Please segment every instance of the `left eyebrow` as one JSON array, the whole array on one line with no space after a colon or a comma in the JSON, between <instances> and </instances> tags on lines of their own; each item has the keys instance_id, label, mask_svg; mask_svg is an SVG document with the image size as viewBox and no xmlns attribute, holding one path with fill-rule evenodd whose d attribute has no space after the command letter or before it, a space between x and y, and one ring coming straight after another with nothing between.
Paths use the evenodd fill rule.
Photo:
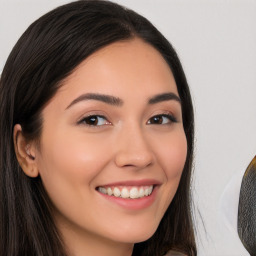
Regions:
<instances>
[{"instance_id":1,"label":"left eyebrow","mask_svg":"<svg viewBox=\"0 0 256 256\"><path fill-rule=\"evenodd\" d=\"M156 95L153 97L149 99L148 104L154 104L164 101L174 100L180 103L181 103L181 101L179 97L174 93L170 92L171 93L165 93Z\"/></svg>"},{"instance_id":2,"label":"left eyebrow","mask_svg":"<svg viewBox=\"0 0 256 256\"><path fill-rule=\"evenodd\" d=\"M72 101L66 108L67 109L74 105L75 104L82 101L93 100L100 101L106 103L110 105L117 106L121 106L123 105L123 101L120 98L108 95L103 94L91 93L86 93L81 95Z\"/></svg>"}]
</instances>

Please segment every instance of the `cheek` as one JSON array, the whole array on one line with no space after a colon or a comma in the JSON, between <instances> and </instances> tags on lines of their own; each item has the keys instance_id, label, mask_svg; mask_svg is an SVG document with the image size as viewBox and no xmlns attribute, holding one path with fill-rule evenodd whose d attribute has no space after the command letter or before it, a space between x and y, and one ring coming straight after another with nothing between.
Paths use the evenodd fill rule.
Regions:
<instances>
[{"instance_id":1,"label":"cheek","mask_svg":"<svg viewBox=\"0 0 256 256\"><path fill-rule=\"evenodd\" d=\"M171 136L166 138L162 144L162 146L158 146L159 150L158 154L163 171L164 170L167 180L170 180L178 178L178 182L179 180L183 170L186 159L187 153L187 142L185 134L183 130L175 133Z\"/></svg>"},{"instance_id":2,"label":"cheek","mask_svg":"<svg viewBox=\"0 0 256 256\"><path fill-rule=\"evenodd\" d=\"M158 218L160 221L163 216L171 202L177 190L184 167L186 159L187 153L187 142L185 134L182 128L177 126L177 129L175 129L170 132L163 134L160 136L151 136L151 146L154 151L159 169L159 173L163 174L163 184L160 188L160 192L161 196L159 200L158 211Z\"/></svg>"},{"instance_id":3,"label":"cheek","mask_svg":"<svg viewBox=\"0 0 256 256\"><path fill-rule=\"evenodd\" d=\"M43 165L50 169L51 175L54 172L59 173L65 175L70 175L71 177L75 174L79 174L79 173L90 176L91 174L95 173L98 168L97 167L102 165L103 161L102 157L107 155L103 153L108 149L107 145L104 145L104 141L98 138L96 139L92 136L81 136L78 132L78 134L72 133L74 134L65 133L61 134L60 132L54 136L52 136L48 139L45 139L42 144L44 153L43 158Z\"/></svg>"},{"instance_id":4,"label":"cheek","mask_svg":"<svg viewBox=\"0 0 256 256\"><path fill-rule=\"evenodd\" d=\"M74 198L78 198L80 195L84 197L85 193L79 190L86 188L90 190L95 188L91 185L93 181L104 167L104 165L108 162L106 152L106 148L102 142L102 140L99 146L99 141L88 137L82 137L78 134L70 134L67 132L63 133L59 132L42 140L42 151L44 152L40 159L39 164L40 174L45 187L50 197L54 202L54 204L58 204L64 200L65 202L70 201L74 201Z\"/></svg>"},{"instance_id":5,"label":"cheek","mask_svg":"<svg viewBox=\"0 0 256 256\"><path fill-rule=\"evenodd\" d=\"M158 155L159 162L164 173L166 181L162 194L162 209L164 213L171 202L177 190L183 170L185 164L187 153L187 142L185 134L183 130L180 131L173 133L172 136L168 136L164 141L161 147L159 144L158 150L159 148Z\"/></svg>"}]
</instances>

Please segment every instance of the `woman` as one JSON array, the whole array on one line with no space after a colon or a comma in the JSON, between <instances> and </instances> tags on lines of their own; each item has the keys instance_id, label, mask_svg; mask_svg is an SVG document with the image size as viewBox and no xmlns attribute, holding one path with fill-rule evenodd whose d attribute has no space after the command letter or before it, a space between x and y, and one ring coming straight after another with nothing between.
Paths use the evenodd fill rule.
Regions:
<instances>
[{"instance_id":1,"label":"woman","mask_svg":"<svg viewBox=\"0 0 256 256\"><path fill-rule=\"evenodd\" d=\"M189 90L183 70L176 53L170 44L146 19L132 11L110 2L102 1L78 1L60 7L43 16L32 24L21 37L10 54L3 71L0 84L1 120L1 185L1 255L125 255L174 255L181 253L191 256L197 255L191 213L190 185L193 149L193 110Z\"/></svg>"}]
</instances>

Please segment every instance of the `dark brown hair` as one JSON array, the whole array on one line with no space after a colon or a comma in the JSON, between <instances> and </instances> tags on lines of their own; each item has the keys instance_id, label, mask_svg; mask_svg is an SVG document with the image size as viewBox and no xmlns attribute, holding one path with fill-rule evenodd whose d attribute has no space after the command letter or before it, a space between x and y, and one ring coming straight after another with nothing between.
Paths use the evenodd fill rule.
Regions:
<instances>
[{"instance_id":1,"label":"dark brown hair","mask_svg":"<svg viewBox=\"0 0 256 256\"><path fill-rule=\"evenodd\" d=\"M185 75L178 57L172 46L160 32L145 18L130 10L108 1L90 0L82 0L61 6L46 14L30 25L15 45L9 57L3 70L0 82L0 221L0 255L9 256L27 255L34 256L64 256L65 252L63 243L51 215L51 204L40 178L30 178L24 174L16 159L13 142L13 128L15 124L21 124L24 133L28 139L40 139L43 122L41 116L41 112L47 102L53 97L65 78L85 59L97 50L114 42L138 37L154 47L164 58L170 67L175 79L182 106L183 123L188 145L187 158L178 189L156 232L149 240L135 245L133 255L150 256L158 256L163 255L172 248L189 256L196 256L196 249L193 224L191 214L191 198L190 193L193 150L194 123L192 102Z\"/></svg>"}]
</instances>

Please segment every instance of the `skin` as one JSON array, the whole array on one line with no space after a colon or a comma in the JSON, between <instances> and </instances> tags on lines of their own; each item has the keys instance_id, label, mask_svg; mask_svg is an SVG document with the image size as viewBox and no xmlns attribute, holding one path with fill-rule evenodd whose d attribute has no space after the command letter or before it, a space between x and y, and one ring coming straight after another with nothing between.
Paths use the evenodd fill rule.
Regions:
<instances>
[{"instance_id":1,"label":"skin","mask_svg":"<svg viewBox=\"0 0 256 256\"><path fill-rule=\"evenodd\" d=\"M64 81L62 86L42 111L43 128L40 140L40 149L36 148L36 143L26 141L22 134L22 130L19 124L15 126L14 135L16 146L17 157L25 173L32 177L40 175L46 190L55 208L54 215L55 220L71 255L79 256L85 255L89 256L102 255L109 256L122 255L126 256L131 255L134 243L146 240L153 235L159 224L177 189L185 162L187 151L187 143L183 127L180 101L173 99L166 99L153 104L149 104L149 99L164 93L172 93L178 96L177 87L170 68L158 51L148 44L137 38L127 41L117 42L105 47L93 54L80 64L70 76ZM141 209L132 209L123 207L107 199L98 192L95 188L115 182L139 181L152 178L158 182L154 200L149 206ZM122 103L114 105L94 99L73 101L82 95L89 93L109 95L120 99ZM104 116L92 125L88 125L89 115L97 115ZM158 115L171 114L176 120L175 122L166 117ZM29 150L25 153L24 148L29 144ZM36 158L28 157L28 152ZM158 116L154 121L153 116Z\"/></svg>"}]
</instances>

